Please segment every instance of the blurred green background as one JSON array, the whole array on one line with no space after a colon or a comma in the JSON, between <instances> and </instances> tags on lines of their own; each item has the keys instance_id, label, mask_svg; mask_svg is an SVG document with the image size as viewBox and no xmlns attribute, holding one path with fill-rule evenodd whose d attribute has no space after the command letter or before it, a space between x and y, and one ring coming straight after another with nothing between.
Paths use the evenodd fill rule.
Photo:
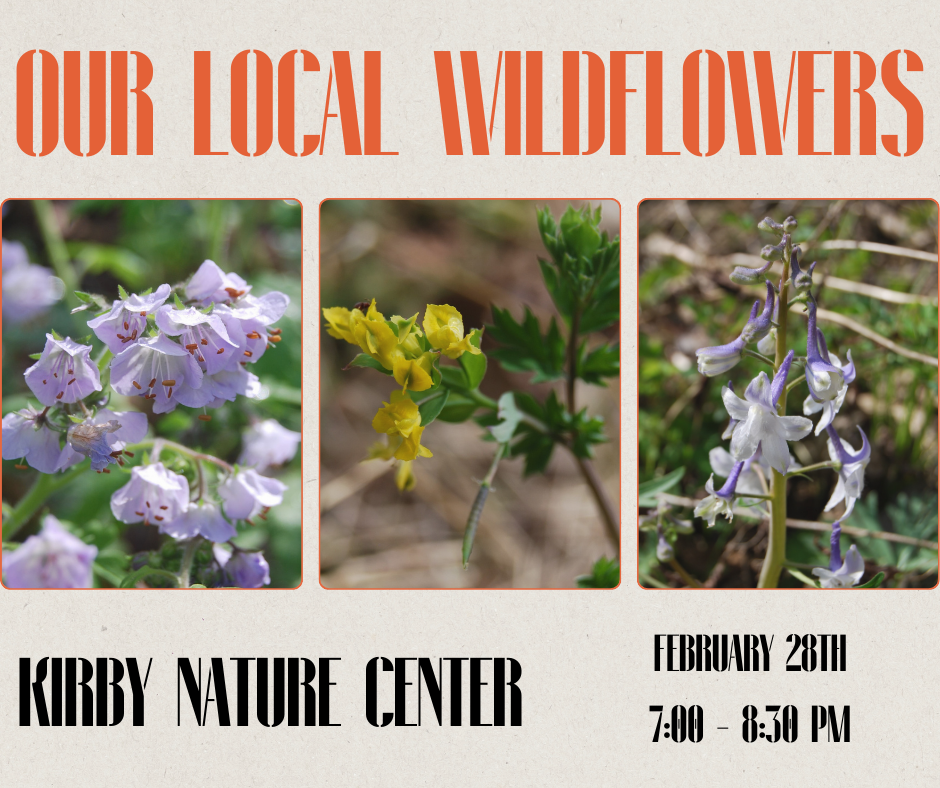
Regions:
<instances>
[{"instance_id":1,"label":"blurred green background","mask_svg":"<svg viewBox=\"0 0 940 788\"><path fill-rule=\"evenodd\" d=\"M472 421L456 425L435 420L421 437L435 457L415 461L416 489L405 493L397 491L389 462L360 463L379 436L371 427L372 418L395 384L372 369L343 369L356 354L356 348L321 331L320 403L321 411L321 583L327 587L495 587L572 588L602 555L614 556L593 499L568 451L555 450L546 474L522 478L522 460L502 461L480 524L468 570L461 569L461 539L472 501L493 457L493 444L482 441L483 429ZM427 303L452 305L461 312L466 330L492 322L491 305L508 309L520 320L526 304L541 321L543 332L556 312L541 276L537 257L548 257L538 232L536 211L547 205L558 220L570 204L581 208L583 201L475 200L330 200L322 204L320 219L321 307L352 306L374 298L385 316L418 314L421 321ZM619 500L619 378L605 388L579 384L577 402L605 419L609 442L598 447L595 465L616 507ZM531 393L542 401L553 387L561 394L561 382L531 385L528 374L509 374L491 357L480 390L493 399L509 389ZM620 233L619 204L603 201L601 229L613 236ZM619 322L608 330L607 341L619 339ZM487 353L496 343L485 333L481 345Z\"/></svg>"},{"instance_id":2,"label":"blurred green background","mask_svg":"<svg viewBox=\"0 0 940 788\"><path fill-rule=\"evenodd\" d=\"M171 414L154 417L141 398L126 399L113 393L111 410L146 409L153 433L235 462L241 449L240 437L251 416L273 418L289 429L301 432L301 206L281 200L93 200L40 202L13 200L4 202L2 238L25 244L32 264L47 265L80 289L115 300L119 283L131 293L187 280L206 258L244 277L259 294L276 289L290 296L290 308L278 323L284 339L250 368L270 390L263 402L242 398L211 411L211 422L198 421L196 411L180 406ZM106 586L107 569L117 572L146 563L152 550L166 550L161 563L172 562L173 540L159 534L156 528L115 522L109 507L111 493L127 481L126 475L87 473L49 500L48 511L69 522L77 536L99 547L98 564L105 569L96 579ZM242 525L235 543L244 549L263 550L271 568L271 587L297 587L301 581L301 452L291 462L273 473L288 486L283 504L271 510L266 523L258 519L256 527ZM26 324L3 324L3 414L25 407L29 393L22 374L33 362L28 356L43 349L46 333L54 329L62 335L83 338L92 333L86 324L95 312L69 313L78 303L67 288L65 299ZM3 505L15 504L30 486L38 471L15 469L13 461L3 461ZM20 541L38 529L40 515L16 535Z\"/></svg>"},{"instance_id":3,"label":"blurred green background","mask_svg":"<svg viewBox=\"0 0 940 788\"><path fill-rule=\"evenodd\" d=\"M933 549L865 537L843 537L843 549L855 542L866 560L866 580L874 571L885 571L887 587L931 587L937 583L937 551L938 395L937 208L935 201L645 201L639 208L639 481L643 483L684 467L685 473L670 494L701 499L710 473L708 450L729 444L720 437L729 419L720 399L721 385L732 379L738 392L761 370L760 362L747 358L726 375L707 379L696 370L695 349L729 342L739 334L754 300L764 298L764 287L748 288L733 283L728 276L735 265L758 266L761 246L774 241L756 226L765 215L781 222L790 214L800 221L793 239L804 248L803 267L818 259L813 288L820 307L843 315L907 349L928 357L927 362L902 356L844 326L820 320L830 350L844 361L850 347L858 374L834 423L841 436L859 447L858 424L865 430L873 446L864 495L845 525L872 531L888 531L935 545ZM737 516L732 524L721 518L711 530L695 519L695 534L678 537L675 557L695 579L714 587L754 587L766 547L766 525ZM835 473L818 472L811 479L797 478L789 486L788 517L809 521L832 521L822 513L836 481ZM788 529L787 560L827 567L829 532ZM672 569L655 558L655 532L640 532L639 582L650 587L685 585ZM825 437L810 437L790 448L803 465L828 459ZM826 248L836 241L869 242L914 250L922 259L862 249ZM805 355L806 319L799 315L790 319L789 346ZM789 395L788 413L801 413L806 390L804 385ZM784 572L784 585L802 585ZM678 515L690 520L692 510L683 508Z\"/></svg>"}]
</instances>

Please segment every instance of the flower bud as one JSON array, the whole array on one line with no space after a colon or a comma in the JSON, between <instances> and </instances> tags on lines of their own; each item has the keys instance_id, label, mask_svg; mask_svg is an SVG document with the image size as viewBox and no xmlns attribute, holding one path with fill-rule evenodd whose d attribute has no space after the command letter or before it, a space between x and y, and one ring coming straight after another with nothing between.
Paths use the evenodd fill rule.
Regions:
<instances>
[{"instance_id":1,"label":"flower bud","mask_svg":"<svg viewBox=\"0 0 940 788\"><path fill-rule=\"evenodd\" d=\"M791 215L787 217L784 221L783 225L783 229L786 233L790 233L798 227L798 223L795 217Z\"/></svg>"},{"instance_id":2,"label":"flower bud","mask_svg":"<svg viewBox=\"0 0 940 788\"><path fill-rule=\"evenodd\" d=\"M768 261L765 265L757 269L753 269L741 266L735 267L730 276L731 280L737 284L746 285L751 285L758 284L766 279L766 273L770 267L773 261ZM771 249L774 247L765 247L765 249Z\"/></svg>"},{"instance_id":3,"label":"flower bud","mask_svg":"<svg viewBox=\"0 0 940 788\"><path fill-rule=\"evenodd\" d=\"M662 534L659 537L656 551L658 560L662 562L668 562L674 559L674 549Z\"/></svg>"},{"instance_id":4,"label":"flower bud","mask_svg":"<svg viewBox=\"0 0 940 788\"><path fill-rule=\"evenodd\" d=\"M784 232L784 226L779 224L769 217L765 217L758 225L758 229L762 230L766 232L777 233L779 234Z\"/></svg>"}]
</instances>

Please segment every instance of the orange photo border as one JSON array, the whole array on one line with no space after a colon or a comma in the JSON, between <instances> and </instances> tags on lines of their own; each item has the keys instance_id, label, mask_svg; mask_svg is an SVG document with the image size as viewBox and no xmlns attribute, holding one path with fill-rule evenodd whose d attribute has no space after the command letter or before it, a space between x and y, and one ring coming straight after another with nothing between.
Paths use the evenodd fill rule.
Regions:
<instances>
[{"instance_id":1,"label":"orange photo border","mask_svg":"<svg viewBox=\"0 0 940 788\"><path fill-rule=\"evenodd\" d=\"M6 202L15 201L31 202L36 200L63 201L101 199L125 202L151 201L186 202L228 201L233 202L272 202L291 200L297 202L301 210L301 244L300 259L301 357L303 357L305 332L303 324L304 314L304 237L305 209L302 201L292 197L276 198L269 197L255 198L233 197L191 198L182 197L160 198L141 197L137 198L100 198L85 196L81 197L13 197L0 200L0 234L2 234L2 207ZM209 589L121 588L61 589L20 589L10 588L0 583L5 590L14 592L31 591L64 592L76 591L80 592L87 591L108 592L123 591L165 592L176 591L225 591L232 592L297 590L303 585L305 577L304 542L304 448L305 442L302 425L301 454L301 538L300 542L301 558L301 577L297 586L286 588L266 588L252 589L230 588ZM2 359L2 295L0 295L0 359ZM303 425L304 380L301 373L301 424ZM2 577L2 555L0 555L0 577ZM2 390L0 390L0 409L2 409ZM2 477L0 477L0 496L2 496Z\"/></svg>"},{"instance_id":2,"label":"orange photo border","mask_svg":"<svg viewBox=\"0 0 940 788\"><path fill-rule=\"evenodd\" d=\"M719 198L697 197L655 197L642 199L637 203L636 216L636 309L638 318L640 313L639 290L640 263L639 222L640 207L646 202L666 202L676 200L685 200L691 202L725 202L758 199L754 197L729 197ZM640 536L639 521L637 521L636 582L640 590L652 592L719 592L752 591L781 592L810 592L824 590L808 588L784 588L766 589L737 587L731 588L653 588L642 585L639 576L639 546ZM940 202L935 198L885 197L864 197L858 198L836 197L814 197L790 198L767 198L767 199L835 202L841 200L848 202L879 201L888 199L933 202L938 210L938 222L940 222ZM897 589L880 587L876 589L864 589L868 591L897 592L911 592L930 591L940 587L940 552L938 552L938 582L931 588L911 588ZM640 366L638 358L636 366L636 385L637 397L636 409L637 424L639 417L639 384ZM637 348L639 348L640 331L639 319L637 319L635 339ZM938 496L938 541L940 541L940 496ZM639 497L639 475L637 472L636 489L637 501ZM938 352L938 382L940 382L940 352ZM940 303L940 276L938 276L938 303ZM940 271L940 249L938 249L938 271ZM938 423L938 445L940 445L940 423ZM938 467L938 488L940 488L940 467ZM938 321L938 340L940 340L940 321ZM639 443L637 443L637 457L639 460Z\"/></svg>"},{"instance_id":3,"label":"orange photo border","mask_svg":"<svg viewBox=\"0 0 940 788\"><path fill-rule=\"evenodd\" d=\"M421 591L441 592L492 591L518 591L605 592L616 591L623 584L623 469L622 458L623 448L622 433L623 337L621 312L620 351L621 374L618 379L617 400L621 415L620 432L617 437L618 474L620 486L618 492L620 523L620 541L617 559L620 566L620 581L616 587L608 589L548 588L537 587L513 588L470 587L466 588L389 587L363 588L332 588L324 586L321 579L322 570L320 542L321 536L320 522L322 478L319 471L322 464L321 451L322 437L317 442L318 492L317 510L318 532L318 581L321 588L329 592ZM320 295L320 259L323 237L321 216L324 203L329 202L476 202L490 201L529 202L564 200L588 202L610 201L617 203L619 213L618 224L622 241L624 209L620 200L612 197L491 197L481 198L477 197L363 198L324 198L319 202L317 219L318 233L317 289ZM319 434L319 423L322 413L322 397L318 366L317 379L318 401L317 417ZM321 304L317 304L317 332L316 337L318 352L323 331L322 321L319 319ZM620 287L621 307L623 302L623 252L621 244L620 255L621 283Z\"/></svg>"}]
</instances>

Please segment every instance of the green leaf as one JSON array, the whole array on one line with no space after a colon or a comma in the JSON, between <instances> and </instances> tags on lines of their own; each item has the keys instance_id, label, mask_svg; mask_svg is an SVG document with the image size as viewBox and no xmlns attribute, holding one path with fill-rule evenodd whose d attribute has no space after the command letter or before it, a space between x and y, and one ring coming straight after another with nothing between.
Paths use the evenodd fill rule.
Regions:
<instances>
[{"instance_id":1,"label":"green leaf","mask_svg":"<svg viewBox=\"0 0 940 788\"><path fill-rule=\"evenodd\" d=\"M523 472L525 476L544 472L550 460L554 450L555 442L551 437L535 431L527 431L522 438L514 443L511 448L511 456L524 456L524 465Z\"/></svg>"},{"instance_id":2,"label":"green leaf","mask_svg":"<svg viewBox=\"0 0 940 788\"><path fill-rule=\"evenodd\" d=\"M508 443L512 438L524 414L516 407L512 392L505 392L498 401L498 416L500 420L499 425L489 428L493 438L499 443Z\"/></svg>"},{"instance_id":3,"label":"green leaf","mask_svg":"<svg viewBox=\"0 0 940 788\"><path fill-rule=\"evenodd\" d=\"M392 376L392 371L388 370L377 360L365 353L359 353L344 369L344 371L354 367L375 369L387 375Z\"/></svg>"},{"instance_id":4,"label":"green leaf","mask_svg":"<svg viewBox=\"0 0 940 788\"><path fill-rule=\"evenodd\" d=\"M472 418L480 406L475 402L455 392L450 392L447 402L439 414L437 418L442 421L450 423L462 423Z\"/></svg>"},{"instance_id":5,"label":"green leaf","mask_svg":"<svg viewBox=\"0 0 940 788\"><path fill-rule=\"evenodd\" d=\"M41 352L37 353L29 354L29 358L34 360L38 360L41 358L42 354Z\"/></svg>"},{"instance_id":6,"label":"green leaf","mask_svg":"<svg viewBox=\"0 0 940 788\"><path fill-rule=\"evenodd\" d=\"M576 581L579 588L616 588L620 582L620 569L619 562L615 559L610 559L603 557L594 564L591 574L579 576Z\"/></svg>"},{"instance_id":7,"label":"green leaf","mask_svg":"<svg viewBox=\"0 0 940 788\"><path fill-rule=\"evenodd\" d=\"M437 419L447 402L450 393L448 389L443 389L440 393L426 400L419 405L419 411L421 418L421 426L425 427Z\"/></svg>"},{"instance_id":8,"label":"green leaf","mask_svg":"<svg viewBox=\"0 0 940 788\"><path fill-rule=\"evenodd\" d=\"M445 366L440 368L443 384L450 388L466 389L468 390L472 388L469 384L465 373L462 368L458 368L449 366Z\"/></svg>"},{"instance_id":9,"label":"green leaf","mask_svg":"<svg viewBox=\"0 0 940 788\"><path fill-rule=\"evenodd\" d=\"M787 572L797 580L812 588L819 588L818 582L812 579L797 569L790 567L786 567Z\"/></svg>"},{"instance_id":10,"label":"green leaf","mask_svg":"<svg viewBox=\"0 0 940 788\"><path fill-rule=\"evenodd\" d=\"M615 377L619 375L620 371L619 345L602 345L585 356L586 345L583 343L579 351L577 369L577 376L588 383L601 386L607 385L602 378L609 377Z\"/></svg>"},{"instance_id":11,"label":"green leaf","mask_svg":"<svg viewBox=\"0 0 940 788\"><path fill-rule=\"evenodd\" d=\"M655 496L659 493L665 492L676 486L684 476L685 468L683 467L677 469L666 475L640 484L638 490L639 499L638 503L638 507L651 508L658 506L658 501Z\"/></svg>"},{"instance_id":12,"label":"green leaf","mask_svg":"<svg viewBox=\"0 0 940 788\"><path fill-rule=\"evenodd\" d=\"M95 302L95 297L90 294L79 290L75 290L74 294L78 300L85 304L90 304Z\"/></svg>"},{"instance_id":13,"label":"green leaf","mask_svg":"<svg viewBox=\"0 0 940 788\"><path fill-rule=\"evenodd\" d=\"M467 389L477 389L485 376L487 365L487 360L485 354L481 353L477 355L472 354L468 352L464 352L460 357L458 361L466 376L468 383ZM482 337L482 330L480 331L474 331L470 339L470 344L479 349Z\"/></svg>"},{"instance_id":14,"label":"green leaf","mask_svg":"<svg viewBox=\"0 0 940 788\"><path fill-rule=\"evenodd\" d=\"M185 307L177 292L174 291L173 294L175 307L179 310L184 310Z\"/></svg>"},{"instance_id":15,"label":"green leaf","mask_svg":"<svg viewBox=\"0 0 940 788\"><path fill-rule=\"evenodd\" d=\"M880 587L885 577L885 572L879 572L870 580L864 584L856 587L859 589L867 589L876 588Z\"/></svg>"},{"instance_id":16,"label":"green leaf","mask_svg":"<svg viewBox=\"0 0 940 788\"><path fill-rule=\"evenodd\" d=\"M547 333L543 336L538 320L526 306L522 324L518 323L507 310L501 310L495 305L492 309L494 322L488 329L494 339L503 346L489 352L509 372L534 372L531 382L536 383L559 379L564 375L565 344L554 318L551 319Z\"/></svg>"},{"instance_id":17,"label":"green leaf","mask_svg":"<svg viewBox=\"0 0 940 788\"><path fill-rule=\"evenodd\" d=\"M118 290L121 300L126 301L129 297L127 292L124 287L120 284L118 284ZM90 265L89 268L90 271Z\"/></svg>"}]
</instances>

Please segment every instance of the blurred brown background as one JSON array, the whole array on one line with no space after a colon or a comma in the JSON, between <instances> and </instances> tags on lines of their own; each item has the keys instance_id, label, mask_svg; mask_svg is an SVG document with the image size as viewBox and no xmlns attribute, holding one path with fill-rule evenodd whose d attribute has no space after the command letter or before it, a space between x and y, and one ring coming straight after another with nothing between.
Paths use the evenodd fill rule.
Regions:
<instances>
[{"instance_id":1,"label":"blurred brown background","mask_svg":"<svg viewBox=\"0 0 940 788\"><path fill-rule=\"evenodd\" d=\"M569 453L556 448L546 474L523 479L521 459L502 461L480 524L468 570L461 569L461 540L470 506L493 457L494 445L480 440L483 430L473 421L455 425L435 420L421 439L435 457L414 462L417 488L404 494L396 489L391 464L382 461L360 462L379 436L371 427L372 418L395 384L372 369L342 370L358 349L321 331L321 582L326 588L391 587L430 588L492 587L570 588L602 555L615 556L592 497ZM449 304L461 311L466 330L491 322L490 304L509 309L518 319L527 304L545 326L555 311L541 278L537 258L547 256L536 227L536 210L548 205L557 220L570 204L580 208L582 201L471 200L335 201L322 204L320 231L321 306L347 306L374 298L384 315L424 313L426 303ZM596 466L610 496L619 508L619 378L606 389L579 384L578 403L605 419L610 443L597 447ZM509 374L491 359L480 391L495 399L508 389L530 392L542 400L552 385L561 393L562 382L530 386L527 375ZM619 204L605 200L601 228L611 236L620 234ZM609 340L619 336L619 324L611 328ZM484 333L483 351L492 346Z\"/></svg>"}]
</instances>

